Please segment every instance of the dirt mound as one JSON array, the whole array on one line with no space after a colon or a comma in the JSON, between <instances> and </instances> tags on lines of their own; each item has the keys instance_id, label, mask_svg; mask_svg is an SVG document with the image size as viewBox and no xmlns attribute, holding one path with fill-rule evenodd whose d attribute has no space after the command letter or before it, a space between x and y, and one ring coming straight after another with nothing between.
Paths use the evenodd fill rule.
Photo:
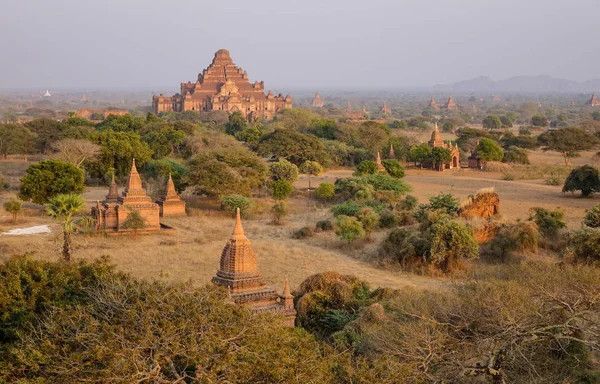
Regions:
<instances>
[{"instance_id":1,"label":"dirt mound","mask_svg":"<svg viewBox=\"0 0 600 384\"><path fill-rule=\"evenodd\" d=\"M498 194L494 192L493 188L488 189L483 189L479 191L474 195L469 196L465 202L464 201L458 211L459 216L468 219L476 217L489 218L499 213L500 201Z\"/></svg>"},{"instance_id":2,"label":"dirt mound","mask_svg":"<svg viewBox=\"0 0 600 384\"><path fill-rule=\"evenodd\" d=\"M487 220L477 224L471 227L475 240L480 244L486 243L496 237L500 229L500 224L495 221Z\"/></svg>"}]
</instances>

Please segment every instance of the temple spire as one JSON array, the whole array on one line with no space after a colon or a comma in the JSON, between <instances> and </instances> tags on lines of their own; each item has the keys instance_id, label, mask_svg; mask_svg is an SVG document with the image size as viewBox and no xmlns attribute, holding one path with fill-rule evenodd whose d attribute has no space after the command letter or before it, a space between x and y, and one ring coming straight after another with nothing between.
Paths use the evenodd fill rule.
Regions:
<instances>
[{"instance_id":1,"label":"temple spire","mask_svg":"<svg viewBox=\"0 0 600 384\"><path fill-rule=\"evenodd\" d=\"M391 159L395 159L395 154L393 146L394 145L390 143L390 147L388 156L390 160Z\"/></svg>"},{"instance_id":2,"label":"temple spire","mask_svg":"<svg viewBox=\"0 0 600 384\"><path fill-rule=\"evenodd\" d=\"M176 193L175 187L173 182L171 173L170 172L169 177L167 184L166 196L167 198L170 197L177 196L177 191Z\"/></svg>"},{"instance_id":3,"label":"temple spire","mask_svg":"<svg viewBox=\"0 0 600 384\"><path fill-rule=\"evenodd\" d=\"M106 202L117 202L118 200L118 188L115 179L114 172L112 175L112 179L108 195L106 195Z\"/></svg>"},{"instance_id":4,"label":"temple spire","mask_svg":"<svg viewBox=\"0 0 600 384\"><path fill-rule=\"evenodd\" d=\"M380 172L385 172L386 170L382 163L381 158L379 150L377 153L377 157L376 162L377 170Z\"/></svg>"},{"instance_id":5,"label":"temple spire","mask_svg":"<svg viewBox=\"0 0 600 384\"><path fill-rule=\"evenodd\" d=\"M236 210L236 221L233 233L231 239L246 239L243 228L241 222L241 217L240 210L238 207Z\"/></svg>"},{"instance_id":6,"label":"temple spire","mask_svg":"<svg viewBox=\"0 0 600 384\"><path fill-rule=\"evenodd\" d=\"M285 280L283 294L282 296L286 298L288 297L292 297L289 286L288 279L286 278Z\"/></svg>"}]
</instances>

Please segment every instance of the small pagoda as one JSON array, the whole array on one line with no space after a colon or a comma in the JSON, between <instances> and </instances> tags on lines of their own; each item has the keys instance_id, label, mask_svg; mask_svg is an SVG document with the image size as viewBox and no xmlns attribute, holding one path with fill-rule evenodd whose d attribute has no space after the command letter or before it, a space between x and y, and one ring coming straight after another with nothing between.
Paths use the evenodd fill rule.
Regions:
<instances>
[{"instance_id":1,"label":"small pagoda","mask_svg":"<svg viewBox=\"0 0 600 384\"><path fill-rule=\"evenodd\" d=\"M428 107L433 110L439 110L440 108L437 104L433 96L432 96Z\"/></svg>"},{"instance_id":2,"label":"small pagoda","mask_svg":"<svg viewBox=\"0 0 600 384\"><path fill-rule=\"evenodd\" d=\"M380 152L377 152L376 164L377 170L378 172L385 173L386 171L386 169L382 163Z\"/></svg>"},{"instance_id":3,"label":"small pagoda","mask_svg":"<svg viewBox=\"0 0 600 384\"><path fill-rule=\"evenodd\" d=\"M156 201L160 209L160 217L168 217L185 216L186 214L185 209L186 205L185 201L182 201L175 189L171 174L169 174L166 191L164 196L160 199Z\"/></svg>"},{"instance_id":4,"label":"small pagoda","mask_svg":"<svg viewBox=\"0 0 600 384\"><path fill-rule=\"evenodd\" d=\"M392 113L391 108L388 107L386 102L385 101L381 110L382 113L384 114L388 114L388 115Z\"/></svg>"},{"instance_id":5,"label":"small pagoda","mask_svg":"<svg viewBox=\"0 0 600 384\"><path fill-rule=\"evenodd\" d=\"M266 312L277 312L283 314L286 318L286 325L294 327L296 312L293 305L293 299L286 279L283 294L279 295L274 289L266 286L265 279L259 274L256 257L249 241L245 235L242 227L239 207L236 213L236 221L234 229L222 252L220 260L220 267L212 281L215 284L227 288L234 303L244 306L257 313Z\"/></svg>"},{"instance_id":6,"label":"small pagoda","mask_svg":"<svg viewBox=\"0 0 600 384\"><path fill-rule=\"evenodd\" d=\"M388 159L396 159L395 153L394 150L393 144L390 144L389 152L388 155Z\"/></svg>"},{"instance_id":7,"label":"small pagoda","mask_svg":"<svg viewBox=\"0 0 600 384\"><path fill-rule=\"evenodd\" d=\"M600 102L596 96L595 92L594 92L591 97L589 101L585 104L588 105L592 105L590 106L595 107L600 106Z\"/></svg>"},{"instance_id":8,"label":"small pagoda","mask_svg":"<svg viewBox=\"0 0 600 384\"><path fill-rule=\"evenodd\" d=\"M322 108L324 105L324 103L320 96L319 92L317 90L316 93L312 102L312 107L317 108Z\"/></svg>"},{"instance_id":9,"label":"small pagoda","mask_svg":"<svg viewBox=\"0 0 600 384\"><path fill-rule=\"evenodd\" d=\"M445 105L444 103L443 109L448 110L458 110L458 106L457 105L454 101L452 97L453 96L450 96L447 101Z\"/></svg>"},{"instance_id":10,"label":"small pagoda","mask_svg":"<svg viewBox=\"0 0 600 384\"><path fill-rule=\"evenodd\" d=\"M435 122L434 131L432 132L430 141L428 143L431 148L441 147L446 149L450 151L451 157L449 161L443 164L435 164L431 163L427 165L430 167L440 170L456 168L460 168L460 151L457 144L453 145L451 143L447 143L442 140L441 135L439 131L437 122Z\"/></svg>"}]
</instances>

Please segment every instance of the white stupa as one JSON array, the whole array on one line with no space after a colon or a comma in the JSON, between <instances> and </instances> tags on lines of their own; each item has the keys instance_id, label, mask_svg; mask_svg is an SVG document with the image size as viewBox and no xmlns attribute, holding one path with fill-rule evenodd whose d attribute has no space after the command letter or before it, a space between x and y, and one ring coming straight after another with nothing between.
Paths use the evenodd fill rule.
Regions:
<instances>
[{"instance_id":1,"label":"white stupa","mask_svg":"<svg viewBox=\"0 0 600 384\"><path fill-rule=\"evenodd\" d=\"M46 90L45 95L44 93L44 97L51 97L51 95L49 91L50 90Z\"/></svg>"}]
</instances>

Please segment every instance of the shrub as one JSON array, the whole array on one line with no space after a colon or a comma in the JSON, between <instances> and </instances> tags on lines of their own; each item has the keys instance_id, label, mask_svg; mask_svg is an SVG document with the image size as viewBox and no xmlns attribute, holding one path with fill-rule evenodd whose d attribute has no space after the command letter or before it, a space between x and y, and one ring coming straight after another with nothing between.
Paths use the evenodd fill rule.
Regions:
<instances>
[{"instance_id":1,"label":"shrub","mask_svg":"<svg viewBox=\"0 0 600 384\"><path fill-rule=\"evenodd\" d=\"M225 196L221 199L221 209L225 210L230 212L234 217L238 208L240 209L240 214L246 218L252 208L254 203L250 198L240 195L233 194Z\"/></svg>"},{"instance_id":2,"label":"shrub","mask_svg":"<svg viewBox=\"0 0 600 384\"><path fill-rule=\"evenodd\" d=\"M332 199L335 195L335 187L333 183L329 182L322 182L315 190L314 192L316 197L322 200L328 200Z\"/></svg>"},{"instance_id":3,"label":"shrub","mask_svg":"<svg viewBox=\"0 0 600 384\"><path fill-rule=\"evenodd\" d=\"M353 200L348 200L341 204L333 206L331 209L333 215L337 217L342 215L345 216L356 216L363 207Z\"/></svg>"},{"instance_id":4,"label":"shrub","mask_svg":"<svg viewBox=\"0 0 600 384\"><path fill-rule=\"evenodd\" d=\"M4 202L3 206L6 211L12 215L12 220L13 224L17 224L18 222L18 215L20 211L21 213L22 207L22 202L14 198L12 198Z\"/></svg>"},{"instance_id":5,"label":"shrub","mask_svg":"<svg viewBox=\"0 0 600 384\"><path fill-rule=\"evenodd\" d=\"M72 164L63 162L58 160L44 160L30 165L21 180L20 192L18 196L21 200L28 201L38 204L43 204L48 202L51 198L61 194L73 193L74 194L81 194L84 189L84 175L83 171Z\"/></svg>"},{"instance_id":6,"label":"shrub","mask_svg":"<svg viewBox=\"0 0 600 384\"><path fill-rule=\"evenodd\" d=\"M532 126L537 127L547 127L548 125L548 121L546 117L542 115L536 115L531 118L531 122Z\"/></svg>"},{"instance_id":7,"label":"shrub","mask_svg":"<svg viewBox=\"0 0 600 384\"><path fill-rule=\"evenodd\" d=\"M514 171L512 167L509 165L504 163L488 161L484 163L482 169L484 172L509 173Z\"/></svg>"},{"instance_id":8,"label":"shrub","mask_svg":"<svg viewBox=\"0 0 600 384\"><path fill-rule=\"evenodd\" d=\"M346 198L372 199L375 195L376 192L387 191L395 198L411 191L410 186L401 180L385 174L375 174L335 180L335 189L337 193Z\"/></svg>"},{"instance_id":9,"label":"shrub","mask_svg":"<svg viewBox=\"0 0 600 384\"><path fill-rule=\"evenodd\" d=\"M333 230L333 225L330 220L321 220L316 223L316 230L318 231L322 231L324 232Z\"/></svg>"},{"instance_id":10,"label":"shrub","mask_svg":"<svg viewBox=\"0 0 600 384\"><path fill-rule=\"evenodd\" d=\"M379 216L379 224L381 228L393 228L398 226L400 222L400 219L395 213L391 211L386 209L381 212Z\"/></svg>"},{"instance_id":11,"label":"shrub","mask_svg":"<svg viewBox=\"0 0 600 384\"><path fill-rule=\"evenodd\" d=\"M367 239L371 241L371 235L377 226L379 221L379 217L377 213L373 209L369 208L363 208L358 212L357 217L363 226Z\"/></svg>"},{"instance_id":12,"label":"shrub","mask_svg":"<svg viewBox=\"0 0 600 384\"><path fill-rule=\"evenodd\" d=\"M509 149L504 152L504 156L502 160L503 163L525 164L527 165L531 163L528 158L528 151L514 146L510 146Z\"/></svg>"},{"instance_id":13,"label":"shrub","mask_svg":"<svg viewBox=\"0 0 600 384\"><path fill-rule=\"evenodd\" d=\"M271 179L275 181L280 180L287 180L288 182L292 183L298 179L299 171L297 166L284 159L280 159L280 160L269 165L269 175Z\"/></svg>"},{"instance_id":14,"label":"shrub","mask_svg":"<svg viewBox=\"0 0 600 384\"><path fill-rule=\"evenodd\" d=\"M460 261L464 259L477 259L479 256L479 246L472 233L465 225L459 222L447 220L437 222L431 226L426 235L431 244L430 255L429 261L434 265L444 271L449 271L457 267Z\"/></svg>"},{"instance_id":15,"label":"shrub","mask_svg":"<svg viewBox=\"0 0 600 384\"><path fill-rule=\"evenodd\" d=\"M402 178L405 176L405 172L404 168L400 163L399 161L392 159L387 159L382 161L382 163L386 170L389 175L396 178Z\"/></svg>"},{"instance_id":16,"label":"shrub","mask_svg":"<svg viewBox=\"0 0 600 384\"><path fill-rule=\"evenodd\" d=\"M484 128L493 129L498 129L502 127L502 123L500 119L497 115L488 115L482 122L482 124Z\"/></svg>"},{"instance_id":17,"label":"shrub","mask_svg":"<svg viewBox=\"0 0 600 384\"><path fill-rule=\"evenodd\" d=\"M600 191L600 176L597 169L589 165L585 165L580 167L573 169L568 176L563 187L562 191L565 192L581 191L581 196L586 197L590 196L595 192Z\"/></svg>"},{"instance_id":18,"label":"shrub","mask_svg":"<svg viewBox=\"0 0 600 384\"><path fill-rule=\"evenodd\" d=\"M497 234L492 240L490 244L490 250L493 256L500 259L501 262L505 262L508 256L515 251L526 251L537 252L540 235L536 224L532 222L520 222L513 224L505 224L500 227Z\"/></svg>"},{"instance_id":19,"label":"shrub","mask_svg":"<svg viewBox=\"0 0 600 384\"><path fill-rule=\"evenodd\" d=\"M282 179L271 182L269 186L270 187L271 197L277 200L284 200L291 194L293 190L293 186L291 182L287 180Z\"/></svg>"},{"instance_id":20,"label":"shrub","mask_svg":"<svg viewBox=\"0 0 600 384\"><path fill-rule=\"evenodd\" d=\"M564 255L565 259L573 263L579 263L600 266L600 228L585 228L581 231L575 231L568 234L568 244L565 250Z\"/></svg>"},{"instance_id":21,"label":"shrub","mask_svg":"<svg viewBox=\"0 0 600 384\"><path fill-rule=\"evenodd\" d=\"M398 262L404 268L415 263L426 261L426 255L429 251L430 247L430 243L424 238L422 233L411 228L401 228L392 230L386 239L384 240L379 249L379 253L380 257Z\"/></svg>"},{"instance_id":22,"label":"shrub","mask_svg":"<svg viewBox=\"0 0 600 384\"><path fill-rule=\"evenodd\" d=\"M287 204L283 201L279 201L272 206L271 211L271 212L273 216L273 220L274 224L279 225L281 225L282 221L282 219L288 215L288 211Z\"/></svg>"},{"instance_id":23,"label":"shrub","mask_svg":"<svg viewBox=\"0 0 600 384\"><path fill-rule=\"evenodd\" d=\"M335 233L342 239L351 242L356 240L365 236L365 231L361 222L355 217L340 215L338 218L338 228Z\"/></svg>"},{"instance_id":24,"label":"shrub","mask_svg":"<svg viewBox=\"0 0 600 384\"><path fill-rule=\"evenodd\" d=\"M356 176L360 176L369 174L373 174L377 173L377 165L375 161L369 160L365 160L360 163L356 168L355 174Z\"/></svg>"},{"instance_id":25,"label":"shrub","mask_svg":"<svg viewBox=\"0 0 600 384\"><path fill-rule=\"evenodd\" d=\"M302 239L306 238L311 237L315 234L312 228L308 227L302 227L302 228L294 232L295 233L291 236L295 239Z\"/></svg>"},{"instance_id":26,"label":"shrub","mask_svg":"<svg viewBox=\"0 0 600 384\"><path fill-rule=\"evenodd\" d=\"M566 213L559 207L552 211L546 209L541 207L532 207L529 212L531 216L527 219L536 223L540 232L544 237L553 238L557 236L559 230L566 227L566 224L563 220Z\"/></svg>"},{"instance_id":27,"label":"shrub","mask_svg":"<svg viewBox=\"0 0 600 384\"><path fill-rule=\"evenodd\" d=\"M399 202L398 203L397 208L401 210L411 211L415 209L416 208L418 203L418 199L415 197L411 195L407 195Z\"/></svg>"},{"instance_id":28,"label":"shrub","mask_svg":"<svg viewBox=\"0 0 600 384\"><path fill-rule=\"evenodd\" d=\"M454 213L459 209L460 205L460 199L456 198L450 193L445 193L441 192L438 196L430 196L429 201L428 209L436 210L441 209L450 214Z\"/></svg>"},{"instance_id":29,"label":"shrub","mask_svg":"<svg viewBox=\"0 0 600 384\"><path fill-rule=\"evenodd\" d=\"M584 219L582 223L584 227L596 228L600 228L600 204L598 204L591 209L587 211L584 217Z\"/></svg>"}]
</instances>

